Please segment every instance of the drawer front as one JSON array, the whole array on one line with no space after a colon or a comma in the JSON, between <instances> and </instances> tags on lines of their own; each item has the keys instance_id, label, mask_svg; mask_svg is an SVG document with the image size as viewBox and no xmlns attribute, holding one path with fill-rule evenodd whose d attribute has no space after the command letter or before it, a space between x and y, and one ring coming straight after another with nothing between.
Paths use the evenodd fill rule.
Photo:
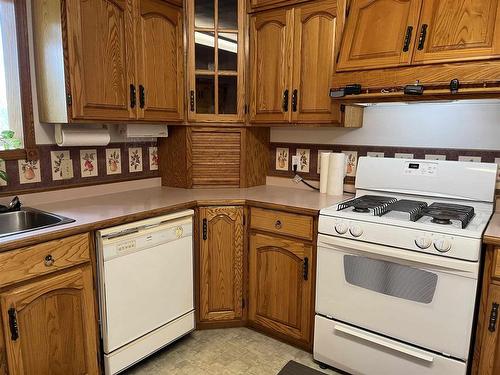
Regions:
<instances>
[{"instance_id":1,"label":"drawer front","mask_svg":"<svg viewBox=\"0 0 500 375\"><path fill-rule=\"evenodd\" d=\"M47 242L29 247L22 248L11 251L0 253L0 287L26 280L89 261L89 234L86 233L77 235Z\"/></svg>"},{"instance_id":2,"label":"drawer front","mask_svg":"<svg viewBox=\"0 0 500 375\"><path fill-rule=\"evenodd\" d=\"M251 208L251 228L290 236L309 240L313 240L313 217L302 215L258 208Z\"/></svg>"},{"instance_id":3,"label":"drawer front","mask_svg":"<svg viewBox=\"0 0 500 375\"><path fill-rule=\"evenodd\" d=\"M492 273L492 277L495 278L500 279L500 247L496 247L494 251L494 256Z\"/></svg>"}]
</instances>

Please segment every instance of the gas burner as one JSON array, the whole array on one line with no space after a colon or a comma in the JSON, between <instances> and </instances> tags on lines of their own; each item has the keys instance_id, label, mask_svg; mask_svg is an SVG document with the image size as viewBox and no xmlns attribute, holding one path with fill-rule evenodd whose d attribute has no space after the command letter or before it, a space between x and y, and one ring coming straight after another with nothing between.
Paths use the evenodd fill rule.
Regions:
<instances>
[{"instance_id":1,"label":"gas burner","mask_svg":"<svg viewBox=\"0 0 500 375\"><path fill-rule=\"evenodd\" d=\"M443 225L451 225L453 220L461 222L462 229L466 228L469 223L474 216L474 208L470 206L461 205L457 204L441 203L437 203L435 202L430 205L422 210L422 215L427 216L432 218L431 222L436 224Z\"/></svg>"},{"instance_id":2,"label":"gas burner","mask_svg":"<svg viewBox=\"0 0 500 375\"><path fill-rule=\"evenodd\" d=\"M351 207L353 208L353 212L360 213L369 213L372 209L374 215L378 215L389 205L397 201L397 199L392 197L373 195L365 195L349 201L339 204L337 210L340 211L345 209Z\"/></svg>"}]
</instances>

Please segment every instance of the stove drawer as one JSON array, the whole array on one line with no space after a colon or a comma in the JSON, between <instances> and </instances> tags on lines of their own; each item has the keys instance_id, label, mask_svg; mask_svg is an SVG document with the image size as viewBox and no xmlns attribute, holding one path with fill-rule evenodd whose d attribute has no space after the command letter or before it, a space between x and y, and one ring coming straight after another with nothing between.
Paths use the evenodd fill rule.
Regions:
<instances>
[{"instance_id":1,"label":"stove drawer","mask_svg":"<svg viewBox=\"0 0 500 375\"><path fill-rule=\"evenodd\" d=\"M465 363L452 359L383 337L361 329L316 315L315 322L314 347L314 359L321 362L350 373L354 375L358 374L381 375L443 375L465 375L467 367Z\"/></svg>"},{"instance_id":2,"label":"stove drawer","mask_svg":"<svg viewBox=\"0 0 500 375\"><path fill-rule=\"evenodd\" d=\"M259 208L251 208L251 220L250 225L252 229L256 229L274 233L286 235L308 240L312 240L313 236L313 218L309 216Z\"/></svg>"}]
</instances>

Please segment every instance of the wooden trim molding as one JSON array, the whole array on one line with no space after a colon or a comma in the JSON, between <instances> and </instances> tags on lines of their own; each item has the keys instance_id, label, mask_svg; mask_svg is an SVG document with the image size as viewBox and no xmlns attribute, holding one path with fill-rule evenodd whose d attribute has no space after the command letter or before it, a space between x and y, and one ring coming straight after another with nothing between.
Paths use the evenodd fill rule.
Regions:
<instances>
[{"instance_id":1,"label":"wooden trim molding","mask_svg":"<svg viewBox=\"0 0 500 375\"><path fill-rule=\"evenodd\" d=\"M38 160L38 151L36 146L33 116L33 108L31 86L31 80L29 54L28 31L26 1L14 1L17 35L20 86L21 96L21 104L23 127L23 132L24 148L15 150L4 150L0 151L0 159L9 160L17 160L21 159L30 160Z\"/></svg>"}]
</instances>

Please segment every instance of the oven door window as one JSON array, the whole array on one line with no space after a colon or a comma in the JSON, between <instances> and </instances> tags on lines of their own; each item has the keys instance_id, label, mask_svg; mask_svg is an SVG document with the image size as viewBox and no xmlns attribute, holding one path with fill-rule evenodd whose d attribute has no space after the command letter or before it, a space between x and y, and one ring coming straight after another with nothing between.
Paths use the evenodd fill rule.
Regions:
<instances>
[{"instance_id":1,"label":"oven door window","mask_svg":"<svg viewBox=\"0 0 500 375\"><path fill-rule=\"evenodd\" d=\"M353 285L387 295L420 303L429 304L432 302L436 289L438 276L434 273L411 267L381 260L377 260L364 257L349 255L344 255L344 271L345 279L349 284Z\"/></svg>"}]
</instances>

